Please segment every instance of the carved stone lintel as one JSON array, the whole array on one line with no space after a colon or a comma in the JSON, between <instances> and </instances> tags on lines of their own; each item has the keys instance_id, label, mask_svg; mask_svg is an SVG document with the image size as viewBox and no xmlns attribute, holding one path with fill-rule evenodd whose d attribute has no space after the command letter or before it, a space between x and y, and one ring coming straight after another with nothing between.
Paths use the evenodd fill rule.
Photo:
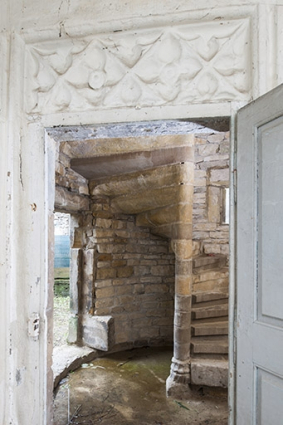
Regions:
<instances>
[{"instance_id":1,"label":"carved stone lintel","mask_svg":"<svg viewBox=\"0 0 283 425\"><path fill-rule=\"evenodd\" d=\"M248 19L214 21L212 22L191 23L155 29L143 29L115 34L102 34L85 37L43 42L27 45L26 60L26 112L46 114L61 112L69 112L126 107L139 109L146 107L169 105L183 105L206 102L246 101L251 98L251 48Z\"/></svg>"}]
</instances>

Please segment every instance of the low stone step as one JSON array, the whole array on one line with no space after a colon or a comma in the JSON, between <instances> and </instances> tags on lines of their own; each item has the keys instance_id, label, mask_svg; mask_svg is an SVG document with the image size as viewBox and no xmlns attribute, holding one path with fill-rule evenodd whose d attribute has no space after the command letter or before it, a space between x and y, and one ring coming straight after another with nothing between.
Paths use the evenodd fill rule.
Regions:
<instances>
[{"instance_id":1,"label":"low stone step","mask_svg":"<svg viewBox=\"0 0 283 425\"><path fill-rule=\"evenodd\" d=\"M205 303L211 305L205 305L201 304L200 306L198 305L194 305L192 309L192 318L193 320L206 318L219 317L227 316L228 314L228 304L227 302L223 303L219 303L219 301L217 302L220 304L215 304Z\"/></svg>"},{"instance_id":2,"label":"low stone step","mask_svg":"<svg viewBox=\"0 0 283 425\"><path fill-rule=\"evenodd\" d=\"M228 354L228 339L226 336L210 337L206 336L208 337L194 337L191 339L191 343L192 349L193 354Z\"/></svg>"},{"instance_id":3,"label":"low stone step","mask_svg":"<svg viewBox=\"0 0 283 425\"><path fill-rule=\"evenodd\" d=\"M192 358L191 363L191 384L196 385L203 385L213 387L222 387L227 388L228 384L228 361L226 360L205 359L201 358Z\"/></svg>"},{"instance_id":4,"label":"low stone step","mask_svg":"<svg viewBox=\"0 0 283 425\"><path fill-rule=\"evenodd\" d=\"M212 301L217 300L223 300L223 299L227 300L229 295L228 292L224 291L219 291L217 292L205 292L197 293L193 294L192 299L193 304L204 302Z\"/></svg>"},{"instance_id":5,"label":"low stone step","mask_svg":"<svg viewBox=\"0 0 283 425\"><path fill-rule=\"evenodd\" d=\"M228 335L228 321L226 320L224 321L214 321L206 323L192 323L191 330L192 328L192 336L200 336L221 335Z\"/></svg>"}]
</instances>

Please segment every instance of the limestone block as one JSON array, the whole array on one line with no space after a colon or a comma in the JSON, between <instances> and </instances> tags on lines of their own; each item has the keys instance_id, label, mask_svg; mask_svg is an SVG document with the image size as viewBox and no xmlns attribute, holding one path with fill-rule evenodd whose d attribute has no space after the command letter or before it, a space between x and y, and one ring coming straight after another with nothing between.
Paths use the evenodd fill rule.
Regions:
<instances>
[{"instance_id":1,"label":"limestone block","mask_svg":"<svg viewBox=\"0 0 283 425\"><path fill-rule=\"evenodd\" d=\"M210 143L219 143L223 141L225 136L225 133L219 132L220 133L215 133L208 136L207 141Z\"/></svg>"},{"instance_id":2,"label":"limestone block","mask_svg":"<svg viewBox=\"0 0 283 425\"><path fill-rule=\"evenodd\" d=\"M110 238L114 236L114 231L110 229L95 228L94 230L93 228L93 236L97 238L97 239L102 238Z\"/></svg>"},{"instance_id":3,"label":"limestone block","mask_svg":"<svg viewBox=\"0 0 283 425\"><path fill-rule=\"evenodd\" d=\"M175 185L179 185L180 182L187 183L192 183L193 174L193 170L188 162L184 164L177 164L167 165L163 167L153 168L149 170L144 170L141 172L130 173L126 175L117 176L107 179L107 181L98 184L92 180L90 183L90 194L95 195L114 196L131 194L137 191L145 191L153 188L170 186Z\"/></svg>"},{"instance_id":4,"label":"limestone block","mask_svg":"<svg viewBox=\"0 0 283 425\"><path fill-rule=\"evenodd\" d=\"M119 260L113 260L111 263L111 265L113 268L120 267L128 265L130 265L126 260L122 260L123 259Z\"/></svg>"},{"instance_id":5,"label":"limestone block","mask_svg":"<svg viewBox=\"0 0 283 425\"><path fill-rule=\"evenodd\" d=\"M196 292L211 292L221 290L228 290L228 278L224 279L220 279L207 281L199 283L193 284L193 291Z\"/></svg>"},{"instance_id":6,"label":"limestone block","mask_svg":"<svg viewBox=\"0 0 283 425\"><path fill-rule=\"evenodd\" d=\"M134 293L137 294L144 294L145 292L145 288L144 284L138 284L134 285Z\"/></svg>"},{"instance_id":7,"label":"limestone block","mask_svg":"<svg viewBox=\"0 0 283 425\"><path fill-rule=\"evenodd\" d=\"M200 249L201 243L199 241L193 240L193 247L192 245L193 251L193 257L195 257L195 256L200 254Z\"/></svg>"},{"instance_id":8,"label":"limestone block","mask_svg":"<svg viewBox=\"0 0 283 425\"><path fill-rule=\"evenodd\" d=\"M95 308L98 309L104 308L108 308L113 306L113 298L104 298L95 301ZM98 314L97 312L96 314Z\"/></svg>"},{"instance_id":9,"label":"limestone block","mask_svg":"<svg viewBox=\"0 0 283 425\"><path fill-rule=\"evenodd\" d=\"M98 257L98 261L111 261L113 257L111 254L107 253L101 253L103 254L99 254Z\"/></svg>"},{"instance_id":10,"label":"limestone block","mask_svg":"<svg viewBox=\"0 0 283 425\"><path fill-rule=\"evenodd\" d=\"M194 277L194 283L202 282L210 280L216 280L225 278L229 276L229 271L227 268L223 268L218 271L209 270L207 271L203 271Z\"/></svg>"},{"instance_id":11,"label":"limestone block","mask_svg":"<svg viewBox=\"0 0 283 425\"><path fill-rule=\"evenodd\" d=\"M96 289L95 293L96 299L111 297L113 297L115 293L115 288L111 287L113 286L109 286L107 287Z\"/></svg>"},{"instance_id":12,"label":"limestone block","mask_svg":"<svg viewBox=\"0 0 283 425\"><path fill-rule=\"evenodd\" d=\"M204 246L204 253L207 254L220 254L221 252L221 248L220 244L212 243L205 243Z\"/></svg>"},{"instance_id":13,"label":"limestone block","mask_svg":"<svg viewBox=\"0 0 283 425\"><path fill-rule=\"evenodd\" d=\"M176 327L187 328L190 326L191 320L191 311L187 312L175 311L174 318L174 324Z\"/></svg>"},{"instance_id":14,"label":"limestone block","mask_svg":"<svg viewBox=\"0 0 283 425\"><path fill-rule=\"evenodd\" d=\"M125 266L127 267L123 267L117 268L117 277L120 278L127 278L132 276L134 271L134 268L131 266Z\"/></svg>"},{"instance_id":15,"label":"limestone block","mask_svg":"<svg viewBox=\"0 0 283 425\"><path fill-rule=\"evenodd\" d=\"M186 195L184 187L185 187L189 193L188 185L184 185L182 186L176 186L160 187L156 189L149 189L145 192L137 192L131 195L127 196L119 196L111 200L111 204L113 211L118 212L122 212L128 214L136 214L141 212L158 208L166 206L166 205L175 204L182 200L186 203L186 199L190 199L190 197Z\"/></svg>"},{"instance_id":16,"label":"limestone block","mask_svg":"<svg viewBox=\"0 0 283 425\"><path fill-rule=\"evenodd\" d=\"M59 187L56 187L55 192L55 208L63 211L70 212L86 211L89 210L89 200L88 198L68 191L63 188Z\"/></svg>"},{"instance_id":17,"label":"limestone block","mask_svg":"<svg viewBox=\"0 0 283 425\"><path fill-rule=\"evenodd\" d=\"M133 290L132 285L125 285L123 286L116 286L115 289L115 295L120 296L118 295L123 295L132 294L133 292Z\"/></svg>"},{"instance_id":18,"label":"limestone block","mask_svg":"<svg viewBox=\"0 0 283 425\"><path fill-rule=\"evenodd\" d=\"M229 233L225 231L226 232L216 231L214 232L210 232L210 234L209 235L211 239L220 239L224 241L227 241L228 243L229 237Z\"/></svg>"},{"instance_id":19,"label":"limestone block","mask_svg":"<svg viewBox=\"0 0 283 425\"><path fill-rule=\"evenodd\" d=\"M228 384L228 364L227 360L201 359L192 359L191 364L191 383L194 385L205 385L211 387L222 387L227 388Z\"/></svg>"},{"instance_id":20,"label":"limestone block","mask_svg":"<svg viewBox=\"0 0 283 425\"><path fill-rule=\"evenodd\" d=\"M209 174L210 174L209 178L210 184L214 185L225 186L229 186L229 169L228 167L226 168L217 168L211 169Z\"/></svg>"},{"instance_id":21,"label":"limestone block","mask_svg":"<svg viewBox=\"0 0 283 425\"><path fill-rule=\"evenodd\" d=\"M216 230L217 229L217 225L216 223L212 223L196 222L198 223L194 223L193 227L194 231L211 231L211 232Z\"/></svg>"},{"instance_id":22,"label":"limestone block","mask_svg":"<svg viewBox=\"0 0 283 425\"><path fill-rule=\"evenodd\" d=\"M97 267L98 269L108 267L112 266L111 265L111 261L98 261L97 263Z\"/></svg>"},{"instance_id":23,"label":"limestone block","mask_svg":"<svg viewBox=\"0 0 283 425\"><path fill-rule=\"evenodd\" d=\"M78 341L78 317L76 316L71 315L70 319L69 317L68 337L68 343L73 344L77 343Z\"/></svg>"},{"instance_id":24,"label":"limestone block","mask_svg":"<svg viewBox=\"0 0 283 425\"><path fill-rule=\"evenodd\" d=\"M204 193L195 193L193 199L193 203L196 208L197 206L197 204L205 204L206 202L206 194Z\"/></svg>"},{"instance_id":25,"label":"limestone block","mask_svg":"<svg viewBox=\"0 0 283 425\"><path fill-rule=\"evenodd\" d=\"M222 161L229 160L229 155L227 154L215 154L217 155L213 155L205 157L204 160L205 162L218 161Z\"/></svg>"},{"instance_id":26,"label":"limestone block","mask_svg":"<svg viewBox=\"0 0 283 425\"><path fill-rule=\"evenodd\" d=\"M176 275L175 278L175 290L176 294L180 295L184 295L188 296L191 295L192 291L192 276L190 275L185 276L183 275Z\"/></svg>"},{"instance_id":27,"label":"limestone block","mask_svg":"<svg viewBox=\"0 0 283 425\"><path fill-rule=\"evenodd\" d=\"M96 226L99 227L103 228L108 229L112 226L112 220L108 219L97 218L96 222Z\"/></svg>"},{"instance_id":28,"label":"limestone block","mask_svg":"<svg viewBox=\"0 0 283 425\"><path fill-rule=\"evenodd\" d=\"M114 268L108 268L106 269L98 269L96 275L96 279L100 280L101 279L108 279L115 278L116 276L116 269Z\"/></svg>"},{"instance_id":29,"label":"limestone block","mask_svg":"<svg viewBox=\"0 0 283 425\"><path fill-rule=\"evenodd\" d=\"M157 265L159 266L152 266L151 269L151 273L154 277L155 276L169 275L174 273L174 267L169 265L167 266Z\"/></svg>"},{"instance_id":30,"label":"limestone block","mask_svg":"<svg viewBox=\"0 0 283 425\"><path fill-rule=\"evenodd\" d=\"M145 287L145 293L159 293L164 294L168 293L169 289L167 285L163 284L150 284Z\"/></svg>"},{"instance_id":31,"label":"limestone block","mask_svg":"<svg viewBox=\"0 0 283 425\"><path fill-rule=\"evenodd\" d=\"M190 313L191 311L191 295L184 295L175 293L175 312L181 313L179 312Z\"/></svg>"},{"instance_id":32,"label":"limestone block","mask_svg":"<svg viewBox=\"0 0 283 425\"><path fill-rule=\"evenodd\" d=\"M162 208L157 209L153 209L149 211L137 215L136 222L137 226L150 226L148 227L157 226L178 222L187 223L191 223L192 211L192 203L189 198L187 201L181 204L170 205Z\"/></svg>"},{"instance_id":33,"label":"limestone block","mask_svg":"<svg viewBox=\"0 0 283 425\"><path fill-rule=\"evenodd\" d=\"M96 280L94 283L95 288L103 288L107 287L112 286L112 280L110 279L106 280L102 280L98 281Z\"/></svg>"},{"instance_id":34,"label":"limestone block","mask_svg":"<svg viewBox=\"0 0 283 425\"><path fill-rule=\"evenodd\" d=\"M58 385L60 381L67 376L70 371L73 371L81 366L81 364L89 362L96 358L98 354L96 351L88 347L80 347L73 345L64 345L66 346L55 347L53 351L53 363L52 367L54 376L54 389Z\"/></svg>"},{"instance_id":35,"label":"limestone block","mask_svg":"<svg viewBox=\"0 0 283 425\"><path fill-rule=\"evenodd\" d=\"M178 276L182 276L180 275L187 276L192 274L192 260L190 259L188 260L184 260L180 261L176 260L175 265L175 274Z\"/></svg>"},{"instance_id":36,"label":"limestone block","mask_svg":"<svg viewBox=\"0 0 283 425\"><path fill-rule=\"evenodd\" d=\"M222 154L229 154L230 152L230 145L229 141L226 142L224 141L220 143L219 153Z\"/></svg>"},{"instance_id":37,"label":"limestone block","mask_svg":"<svg viewBox=\"0 0 283 425\"><path fill-rule=\"evenodd\" d=\"M173 251L175 254L176 258L179 260L185 259L183 260L190 259L192 256L192 240L172 240L171 242L171 246Z\"/></svg>"},{"instance_id":38,"label":"limestone block","mask_svg":"<svg viewBox=\"0 0 283 425\"><path fill-rule=\"evenodd\" d=\"M134 267L134 273L135 275L140 277L141 276L148 275L150 272L150 266L143 266L139 265L139 266Z\"/></svg>"},{"instance_id":39,"label":"limestone block","mask_svg":"<svg viewBox=\"0 0 283 425\"><path fill-rule=\"evenodd\" d=\"M109 351L114 344L115 339L114 330L114 319L110 316L95 316L85 315L83 319L83 339L84 343L90 347L100 350L105 351Z\"/></svg>"},{"instance_id":40,"label":"limestone block","mask_svg":"<svg viewBox=\"0 0 283 425\"><path fill-rule=\"evenodd\" d=\"M217 143L213 143L215 144L207 144L199 146L198 147L198 151L200 156L207 157L216 154L216 153L219 148L219 144Z\"/></svg>"},{"instance_id":41,"label":"limestone block","mask_svg":"<svg viewBox=\"0 0 283 425\"><path fill-rule=\"evenodd\" d=\"M208 230L207 232L203 231L193 231L193 238L195 239L204 240L208 240L210 237L210 233Z\"/></svg>"},{"instance_id":42,"label":"limestone block","mask_svg":"<svg viewBox=\"0 0 283 425\"><path fill-rule=\"evenodd\" d=\"M222 245L220 246L220 250L221 254L226 255L228 256L229 254L229 245L227 244Z\"/></svg>"},{"instance_id":43,"label":"limestone block","mask_svg":"<svg viewBox=\"0 0 283 425\"><path fill-rule=\"evenodd\" d=\"M79 188L79 194L89 196L89 190L87 185L80 185Z\"/></svg>"}]
</instances>

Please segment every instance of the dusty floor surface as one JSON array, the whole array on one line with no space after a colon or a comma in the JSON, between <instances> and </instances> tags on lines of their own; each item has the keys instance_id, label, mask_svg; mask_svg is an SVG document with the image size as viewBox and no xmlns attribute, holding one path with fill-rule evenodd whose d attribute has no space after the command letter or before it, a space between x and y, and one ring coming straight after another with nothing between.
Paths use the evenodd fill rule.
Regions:
<instances>
[{"instance_id":1,"label":"dusty floor surface","mask_svg":"<svg viewBox=\"0 0 283 425\"><path fill-rule=\"evenodd\" d=\"M132 424L141 425L227 425L228 418L227 407L227 397L225 391L219 392L212 392L202 388L194 391L190 401L183 401L166 398L165 391L165 381L168 376L172 354L172 348L155 349L149 348L142 348L114 354L104 358L98 359L89 364L85 364L62 382L56 394L54 405L55 414L54 419L55 425L73 425L77 424L92 425L96 424L109 425L128 425Z\"/></svg>"},{"instance_id":2,"label":"dusty floor surface","mask_svg":"<svg viewBox=\"0 0 283 425\"><path fill-rule=\"evenodd\" d=\"M53 321L54 319L53 336L53 346L56 347L63 345L67 343L68 331L70 311L70 296L55 296L54 298Z\"/></svg>"}]
</instances>

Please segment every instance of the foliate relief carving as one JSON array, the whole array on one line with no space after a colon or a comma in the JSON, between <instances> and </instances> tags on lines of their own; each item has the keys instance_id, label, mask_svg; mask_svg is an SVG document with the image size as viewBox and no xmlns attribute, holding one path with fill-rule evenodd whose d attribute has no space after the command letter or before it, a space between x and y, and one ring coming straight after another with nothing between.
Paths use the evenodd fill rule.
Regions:
<instances>
[{"instance_id":1,"label":"foliate relief carving","mask_svg":"<svg viewBox=\"0 0 283 425\"><path fill-rule=\"evenodd\" d=\"M236 20L198 24L194 24L151 30L103 35L81 40L77 39L44 42L27 46L26 65L26 95L28 112L54 113L61 111L72 111L118 107L143 107L165 105L184 105L190 103L249 100L250 96L250 61L249 24L244 20Z\"/></svg>"}]
</instances>

